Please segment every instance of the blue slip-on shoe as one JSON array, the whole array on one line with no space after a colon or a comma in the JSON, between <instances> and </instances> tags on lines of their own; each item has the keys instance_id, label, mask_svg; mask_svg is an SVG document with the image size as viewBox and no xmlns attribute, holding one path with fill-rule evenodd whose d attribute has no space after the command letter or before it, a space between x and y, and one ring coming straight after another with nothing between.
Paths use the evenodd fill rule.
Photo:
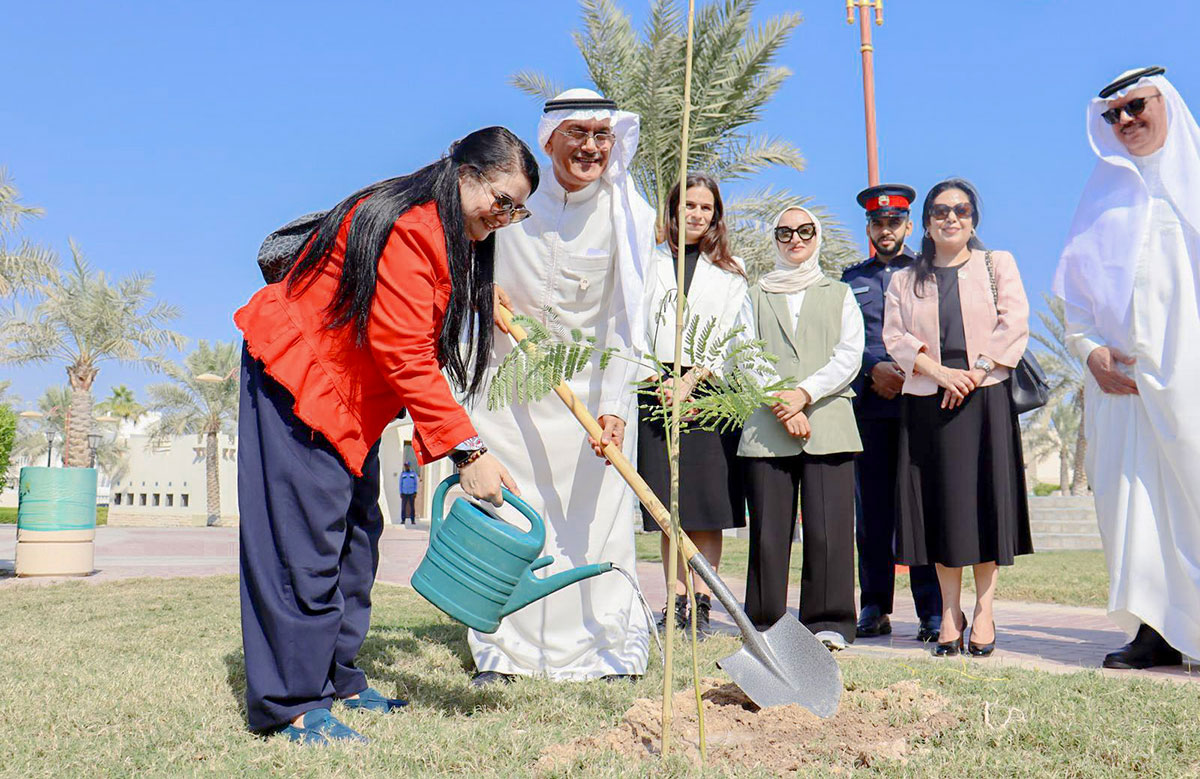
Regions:
<instances>
[{"instance_id":1,"label":"blue slip-on shoe","mask_svg":"<svg viewBox=\"0 0 1200 779\"><path fill-rule=\"evenodd\" d=\"M304 728L300 728L290 724L279 731L291 741L309 745L323 745L338 741L357 743L367 743L368 739L333 717L329 709L319 708L305 712L303 719Z\"/></svg>"},{"instance_id":2,"label":"blue slip-on shoe","mask_svg":"<svg viewBox=\"0 0 1200 779\"><path fill-rule=\"evenodd\" d=\"M368 687L359 693L358 697L342 699L341 703L351 709L360 709L388 713L400 710L408 706L408 701L401 699L387 698L372 687Z\"/></svg>"}]
</instances>

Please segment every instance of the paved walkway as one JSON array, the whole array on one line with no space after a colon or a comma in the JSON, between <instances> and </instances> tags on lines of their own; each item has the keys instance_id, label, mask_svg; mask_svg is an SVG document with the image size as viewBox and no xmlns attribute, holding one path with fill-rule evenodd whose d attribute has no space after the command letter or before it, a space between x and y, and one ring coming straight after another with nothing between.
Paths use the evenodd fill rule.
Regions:
<instances>
[{"instance_id":1,"label":"paved walkway","mask_svg":"<svg viewBox=\"0 0 1200 779\"><path fill-rule=\"evenodd\" d=\"M1015 602L997 602L995 607L1000 641L995 656L985 662L992 665L1013 665L1060 673L1097 668L1105 653L1123 644L1128 639L1107 620L1104 609ZM102 527L97 529L95 562L97 573L82 580L94 583L134 577L187 577L237 573L237 530L228 528L164 528ZM406 586L427 545L427 526L388 526L381 542L381 558L378 581ZM928 650L915 640L917 626L910 597L898 592L891 636L858 640L845 654L918 659L928 656ZM0 525L0 588L42 586L64 579L14 577L15 525ZM638 563L638 576L651 608L660 609L666 594L659 563ZM1100 671L1106 675L1121 676L1137 675L1158 679L1200 682L1200 665L1142 671ZM714 604L714 622L736 634L731 620ZM744 592L744 581L728 578L727 583L739 598ZM798 592L793 588L788 602L798 604Z\"/></svg>"}]
</instances>

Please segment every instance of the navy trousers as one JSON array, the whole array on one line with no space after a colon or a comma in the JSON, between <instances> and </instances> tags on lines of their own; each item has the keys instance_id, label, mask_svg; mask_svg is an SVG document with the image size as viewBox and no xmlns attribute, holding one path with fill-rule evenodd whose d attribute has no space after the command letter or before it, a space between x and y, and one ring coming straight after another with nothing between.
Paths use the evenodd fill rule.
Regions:
<instances>
[{"instance_id":1,"label":"navy trousers","mask_svg":"<svg viewBox=\"0 0 1200 779\"><path fill-rule=\"evenodd\" d=\"M307 710L329 707L334 699L352 696L368 687L364 673L354 665L370 622L370 593L378 563L378 544L384 521L378 506L379 482L378 443L368 455L360 478L353 475L327 440L294 415L292 395L268 375L244 348L242 361L238 453L238 490L240 518L241 616L247 683L247 717L251 730L266 730L281 726Z\"/></svg>"},{"instance_id":2,"label":"navy trousers","mask_svg":"<svg viewBox=\"0 0 1200 779\"><path fill-rule=\"evenodd\" d=\"M864 450L856 459L856 533L861 607L876 606L885 614L892 614L895 579L894 543L897 518L896 489L900 419L860 419L859 428ZM910 567L910 581L917 614L920 620L941 615L941 596L934 566Z\"/></svg>"}]
</instances>

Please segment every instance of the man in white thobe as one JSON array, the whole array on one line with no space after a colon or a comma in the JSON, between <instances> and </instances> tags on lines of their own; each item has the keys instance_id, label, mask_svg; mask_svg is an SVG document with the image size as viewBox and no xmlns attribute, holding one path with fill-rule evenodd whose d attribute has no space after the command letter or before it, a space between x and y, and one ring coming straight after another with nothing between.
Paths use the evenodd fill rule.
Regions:
<instances>
[{"instance_id":1,"label":"man in white thobe","mask_svg":"<svg viewBox=\"0 0 1200 779\"><path fill-rule=\"evenodd\" d=\"M1086 187L1055 277L1055 292L1066 304L1068 345L1088 367L1085 377L1085 433L1088 441L1087 466L1110 576L1109 615L1133 640L1103 660L1108 668L1144 668L1181 663L1181 654L1200 658L1200 406L1195 397L1200 379L1200 131L1182 98L1157 66L1126 72L1104 88L1088 107L1088 133L1099 161Z\"/></svg>"},{"instance_id":2,"label":"man in white thobe","mask_svg":"<svg viewBox=\"0 0 1200 779\"><path fill-rule=\"evenodd\" d=\"M572 89L546 103L537 141L553 163L542 171L541 186L526 204L533 216L496 236L495 277L498 297L515 311L567 332L576 328L597 339L598 348L617 347L627 354L645 349L645 294L654 252L654 211L636 191L628 170L638 143L639 119L589 89ZM491 411L480 408L472 413L473 424L522 489L522 497L545 519L548 531L544 553L556 559L540 576L588 563L609 561L635 575L633 494L613 467L608 469L576 419L554 395L539 402ZM506 617L494 635L470 631L468 641L478 670L472 683L479 686L524 675L573 680L634 677L645 673L649 648L649 626L634 589L619 574L607 574L566 587ZM603 373L594 362L570 380L569 385L604 428L604 439L634 453L636 423L635 368L628 360L614 359ZM498 336L491 360L493 371L512 347L510 338Z\"/></svg>"}]
</instances>

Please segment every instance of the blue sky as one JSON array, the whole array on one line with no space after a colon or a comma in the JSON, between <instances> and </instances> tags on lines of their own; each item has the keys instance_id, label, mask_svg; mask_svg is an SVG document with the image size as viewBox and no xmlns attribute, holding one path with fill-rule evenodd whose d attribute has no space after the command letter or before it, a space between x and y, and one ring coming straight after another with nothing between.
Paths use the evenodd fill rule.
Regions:
<instances>
[{"instance_id":1,"label":"blue sky","mask_svg":"<svg viewBox=\"0 0 1200 779\"><path fill-rule=\"evenodd\" d=\"M0 159L28 202L46 209L46 217L28 224L25 234L68 255L67 237L76 238L93 265L113 274L150 271L159 296L182 307L176 328L191 338L234 339L231 315L261 284L253 255L266 232L300 213L326 207L368 182L415 169L438 155L450 141L482 125L503 124L531 140L539 106L506 83L518 69L538 69L567 84L586 84L585 69L569 34L580 25L578 6L570 0L426 2L77 2L0 0L0 67L6 75L0 99ZM1194 0L1119 2L885 0L885 25L875 28L877 101L883 179L910 183L920 191L949 174L972 178L984 197L981 233L990 246L1014 251L1034 300L1046 291L1068 224L1093 161L1084 136L1085 102L1113 75L1129 67L1162 63L1185 98L1200 100L1200 68L1192 48L1200 7ZM866 183L858 29L847 25L843 0L761 1L758 18L798 9L806 17L778 61L794 70L758 129L793 141L809 159L805 172L770 171L759 179L813 197L858 231L862 218L852 198ZM61 366L0 369L27 402L66 377ZM119 382L139 389L154 378L111 363L99 373L97 397ZM647 0L621 0L636 21L644 17Z\"/></svg>"}]
</instances>

